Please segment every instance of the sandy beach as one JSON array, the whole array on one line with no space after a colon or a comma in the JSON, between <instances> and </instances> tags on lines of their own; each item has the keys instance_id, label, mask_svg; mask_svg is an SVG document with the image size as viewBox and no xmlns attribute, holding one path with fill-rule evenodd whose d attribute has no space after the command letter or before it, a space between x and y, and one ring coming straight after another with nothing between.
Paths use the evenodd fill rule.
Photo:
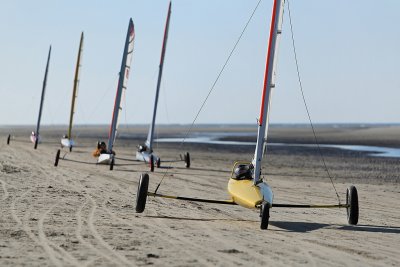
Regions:
<instances>
[{"instance_id":1,"label":"sandy beach","mask_svg":"<svg viewBox=\"0 0 400 267\"><path fill-rule=\"evenodd\" d=\"M323 153L341 200L345 201L346 188L353 184L357 186L360 205L360 217L358 226L347 225L345 209L300 209L272 208L269 229L265 231L260 230L258 211L235 206L208 204L156 198L149 198L144 213L135 213L136 191L140 174L150 170L145 163L134 161L135 146L145 139L147 127L122 129L115 146L117 158L113 172L106 166L96 165L91 153L97 140L107 136L107 127L93 127L78 129L77 145L71 154L64 150L58 167L54 167L54 158L65 127L45 127L41 133L43 141L36 151L28 140L32 127L0 128L0 134L3 145L0 151L0 266L140 266L144 265L167 266L400 266L400 215L398 206L400 199L400 158L372 157L363 152L324 148ZM166 176L158 192L165 194L226 200L229 196L226 189L233 162L237 160L251 160L255 147L200 144L185 144L159 143L154 147L162 162L162 167L150 174L150 192L154 190L161 178ZM276 203L323 204L338 204L336 196L317 150L313 148L286 146L270 146L263 168L266 180L274 190ZM317 128L321 143L383 146L400 148L400 126L378 126L380 127ZM273 142L296 143L313 143L309 128L295 127L272 128L270 138ZM192 160L191 169L184 168L184 162L172 162L186 151L190 152ZM156 134L160 136L172 136L182 132L182 128L161 128ZM226 140L241 139L250 141L253 137L227 137ZM227 128L222 131L253 131L249 129ZM220 128L197 129L195 131L221 131ZM12 134L11 145L5 145L8 133Z\"/></svg>"}]
</instances>

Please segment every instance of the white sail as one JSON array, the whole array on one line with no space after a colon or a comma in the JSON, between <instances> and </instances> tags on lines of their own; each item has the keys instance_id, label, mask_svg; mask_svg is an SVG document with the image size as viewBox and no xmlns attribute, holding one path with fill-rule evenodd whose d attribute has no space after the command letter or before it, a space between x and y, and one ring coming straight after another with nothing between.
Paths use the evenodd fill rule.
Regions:
<instances>
[{"instance_id":1,"label":"white sail","mask_svg":"<svg viewBox=\"0 0 400 267\"><path fill-rule=\"evenodd\" d=\"M122 60L117 89L111 124L109 132L108 149L111 153L116 138L119 121L119 116L122 109L121 102L122 98L124 97L127 86L133 54L135 33L134 29L134 25L132 19L130 19L126 38Z\"/></svg>"},{"instance_id":2,"label":"white sail","mask_svg":"<svg viewBox=\"0 0 400 267\"><path fill-rule=\"evenodd\" d=\"M165 26L163 42L162 46L158 77L156 91L152 121L150 125L148 136L146 141L145 144L148 148L149 152L152 152L152 145L154 137L154 129L156 117L158 101L160 87L163 69L165 55L168 36L170 19L171 11L171 1L169 4L168 13Z\"/></svg>"},{"instance_id":3,"label":"white sail","mask_svg":"<svg viewBox=\"0 0 400 267\"><path fill-rule=\"evenodd\" d=\"M275 86L275 77L277 49L278 47L282 30L282 24L283 14L284 0L274 0L273 10L271 22L270 32L265 72L261 103L260 111L260 115L258 123L258 132L256 148L254 158L252 162L254 166L254 184L257 184L260 178L261 168L261 162L263 157L266 144L269 122L269 117L271 102L272 91Z\"/></svg>"}]
</instances>

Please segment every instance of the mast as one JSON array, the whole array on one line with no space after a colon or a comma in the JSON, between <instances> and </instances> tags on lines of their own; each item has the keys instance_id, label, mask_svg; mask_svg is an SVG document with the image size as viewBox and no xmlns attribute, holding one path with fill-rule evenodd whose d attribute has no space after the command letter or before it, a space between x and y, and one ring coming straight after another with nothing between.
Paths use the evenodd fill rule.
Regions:
<instances>
[{"instance_id":1,"label":"mast","mask_svg":"<svg viewBox=\"0 0 400 267\"><path fill-rule=\"evenodd\" d=\"M156 91L154 106L152 121L151 125L150 126L148 135L147 139L145 143L147 147L148 147L150 152L152 152L152 146L154 135L154 128L156 117L158 101L160 87L163 69L165 55L168 36L169 27L171 11L171 1L169 4L168 13L165 26L163 42L162 46L158 77Z\"/></svg>"},{"instance_id":2,"label":"mast","mask_svg":"<svg viewBox=\"0 0 400 267\"><path fill-rule=\"evenodd\" d=\"M79 48L76 65L73 89L71 105L71 109L70 116L68 132L68 139L72 140L72 134L71 136L73 122L73 118L75 111L75 102L77 97L77 93L79 84L79 78L81 63L81 56L83 48L84 34L82 31L81 35Z\"/></svg>"},{"instance_id":3,"label":"mast","mask_svg":"<svg viewBox=\"0 0 400 267\"><path fill-rule=\"evenodd\" d=\"M253 161L254 169L254 184L258 183L260 179L261 169L261 163L266 146L267 137L269 122L269 117L271 101L272 91L275 86L276 66L277 59L276 61L277 50L282 30L282 24L284 0L274 0L271 22L270 31L268 50L266 58L266 65L264 79L260 112L260 116L258 122L258 133L255 154Z\"/></svg>"},{"instance_id":4,"label":"mast","mask_svg":"<svg viewBox=\"0 0 400 267\"><path fill-rule=\"evenodd\" d=\"M118 122L119 114L122 109L121 100L127 88L127 84L129 76L130 71L130 67L132 59L134 44L134 39L135 35L134 26L132 19L130 19L126 38L122 60L121 67L119 74L119 78L115 100L112 119L109 133L108 148L109 152L113 151L112 150L113 146L116 136L118 126Z\"/></svg>"},{"instance_id":5,"label":"mast","mask_svg":"<svg viewBox=\"0 0 400 267\"><path fill-rule=\"evenodd\" d=\"M41 121L42 111L44 100L46 85L50 59L51 53L51 46L50 44L47 61L46 67L45 74L43 82L41 98L40 106L39 111L38 122L37 120L36 135L38 139L39 137L40 123Z\"/></svg>"}]
</instances>

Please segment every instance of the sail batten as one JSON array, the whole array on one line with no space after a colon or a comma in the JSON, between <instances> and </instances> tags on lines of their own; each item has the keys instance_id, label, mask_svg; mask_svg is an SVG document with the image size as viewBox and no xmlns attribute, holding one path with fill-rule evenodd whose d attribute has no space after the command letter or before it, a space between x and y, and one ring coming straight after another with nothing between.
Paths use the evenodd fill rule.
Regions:
<instances>
[{"instance_id":1,"label":"sail batten","mask_svg":"<svg viewBox=\"0 0 400 267\"><path fill-rule=\"evenodd\" d=\"M126 38L122 60L121 67L119 74L119 79L115 99L113 112L112 119L109 132L108 147L108 151L112 152L113 147L117 133L119 122L119 113L121 112L122 108L121 104L121 100L124 96L127 88L127 84L129 76L131 63L133 54L135 33L134 30L134 25L132 19L130 19Z\"/></svg>"}]
</instances>

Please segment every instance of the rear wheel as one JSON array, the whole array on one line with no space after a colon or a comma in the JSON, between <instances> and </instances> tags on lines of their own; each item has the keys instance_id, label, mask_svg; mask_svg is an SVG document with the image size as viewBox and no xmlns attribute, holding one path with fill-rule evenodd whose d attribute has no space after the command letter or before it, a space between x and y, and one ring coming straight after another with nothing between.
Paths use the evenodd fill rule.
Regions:
<instances>
[{"instance_id":1,"label":"rear wheel","mask_svg":"<svg viewBox=\"0 0 400 267\"><path fill-rule=\"evenodd\" d=\"M264 230L268 228L269 220L269 215L270 207L268 203L264 203L261 208L261 213L260 215L261 219L261 223L260 227L263 231Z\"/></svg>"},{"instance_id":2,"label":"rear wheel","mask_svg":"<svg viewBox=\"0 0 400 267\"><path fill-rule=\"evenodd\" d=\"M154 159L153 155L150 155L149 160L150 171L153 172L154 172Z\"/></svg>"},{"instance_id":3,"label":"rear wheel","mask_svg":"<svg viewBox=\"0 0 400 267\"><path fill-rule=\"evenodd\" d=\"M355 186L350 186L347 190L346 195L347 215L348 224L355 225L358 223L359 211L358 198L358 194L357 190Z\"/></svg>"},{"instance_id":4,"label":"rear wheel","mask_svg":"<svg viewBox=\"0 0 400 267\"><path fill-rule=\"evenodd\" d=\"M141 174L138 186L136 198L136 211L137 213L141 213L144 211L146 203L148 190L149 180L149 175L146 173L142 174Z\"/></svg>"},{"instance_id":5,"label":"rear wheel","mask_svg":"<svg viewBox=\"0 0 400 267\"><path fill-rule=\"evenodd\" d=\"M161 165L161 161L159 157L156 162L157 169L158 167L159 169Z\"/></svg>"},{"instance_id":6,"label":"rear wheel","mask_svg":"<svg viewBox=\"0 0 400 267\"><path fill-rule=\"evenodd\" d=\"M34 145L34 149L37 149L38 143L38 138L36 138Z\"/></svg>"},{"instance_id":7,"label":"rear wheel","mask_svg":"<svg viewBox=\"0 0 400 267\"><path fill-rule=\"evenodd\" d=\"M185 166L186 168L190 168L191 163L190 159L190 155L188 151L184 156Z\"/></svg>"},{"instance_id":8,"label":"rear wheel","mask_svg":"<svg viewBox=\"0 0 400 267\"><path fill-rule=\"evenodd\" d=\"M54 166L57 167L59 162L60 156L60 154L61 150L59 149L58 148L55 159Z\"/></svg>"},{"instance_id":9,"label":"rear wheel","mask_svg":"<svg viewBox=\"0 0 400 267\"><path fill-rule=\"evenodd\" d=\"M10 141L11 135L8 135L7 140L7 145L11 144L10 143Z\"/></svg>"},{"instance_id":10,"label":"rear wheel","mask_svg":"<svg viewBox=\"0 0 400 267\"><path fill-rule=\"evenodd\" d=\"M110 163L110 170L113 170L115 162L114 157L113 157Z\"/></svg>"}]
</instances>

